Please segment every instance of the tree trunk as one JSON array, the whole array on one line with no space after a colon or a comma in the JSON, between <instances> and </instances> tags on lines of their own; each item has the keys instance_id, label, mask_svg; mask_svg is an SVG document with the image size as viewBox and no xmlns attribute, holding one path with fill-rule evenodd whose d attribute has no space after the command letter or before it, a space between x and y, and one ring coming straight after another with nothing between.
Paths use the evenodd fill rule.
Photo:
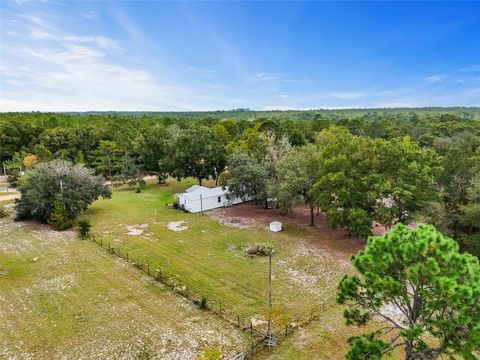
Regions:
<instances>
[{"instance_id":1,"label":"tree trunk","mask_svg":"<svg viewBox=\"0 0 480 360\"><path fill-rule=\"evenodd\" d=\"M459 221L455 220L453 222L453 228L454 232L453 237L454 239L458 239L458 222Z\"/></svg>"},{"instance_id":2,"label":"tree trunk","mask_svg":"<svg viewBox=\"0 0 480 360\"><path fill-rule=\"evenodd\" d=\"M412 360L413 350L413 341L409 340L410 341L406 341L405 352L405 360Z\"/></svg>"},{"instance_id":3,"label":"tree trunk","mask_svg":"<svg viewBox=\"0 0 480 360\"><path fill-rule=\"evenodd\" d=\"M201 187L202 185L202 178L200 177L198 178L199 184Z\"/></svg>"},{"instance_id":4,"label":"tree trunk","mask_svg":"<svg viewBox=\"0 0 480 360\"><path fill-rule=\"evenodd\" d=\"M312 205L310 205L310 226L314 226L315 225L314 220L314 206Z\"/></svg>"},{"instance_id":5,"label":"tree trunk","mask_svg":"<svg viewBox=\"0 0 480 360\"><path fill-rule=\"evenodd\" d=\"M270 208L268 206L268 198L265 197L265 209L266 209Z\"/></svg>"}]
</instances>

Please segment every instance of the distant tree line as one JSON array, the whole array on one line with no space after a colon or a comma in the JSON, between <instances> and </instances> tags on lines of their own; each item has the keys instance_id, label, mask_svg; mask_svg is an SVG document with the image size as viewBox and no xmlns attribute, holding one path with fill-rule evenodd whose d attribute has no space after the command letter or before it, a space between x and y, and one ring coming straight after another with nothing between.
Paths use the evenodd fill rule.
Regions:
<instances>
[{"instance_id":1,"label":"distant tree line","mask_svg":"<svg viewBox=\"0 0 480 360\"><path fill-rule=\"evenodd\" d=\"M391 227L398 223L423 222L430 223L460 242L463 248L480 255L480 109L456 108L452 109L425 109L316 111L258 112L243 110L227 112L167 114L156 113L96 114L0 113L0 164L6 171L12 184L16 185L24 172L56 158L84 166L116 184L137 184L141 182L141 172L156 174L161 182L170 176L180 179L193 176L200 183L206 179L214 179L219 185L228 185L235 195L267 205L272 201L286 214L298 201L303 201L310 207L312 224L316 207L326 213L330 226L343 226L353 235L364 237L369 235L374 221Z\"/></svg>"}]
</instances>

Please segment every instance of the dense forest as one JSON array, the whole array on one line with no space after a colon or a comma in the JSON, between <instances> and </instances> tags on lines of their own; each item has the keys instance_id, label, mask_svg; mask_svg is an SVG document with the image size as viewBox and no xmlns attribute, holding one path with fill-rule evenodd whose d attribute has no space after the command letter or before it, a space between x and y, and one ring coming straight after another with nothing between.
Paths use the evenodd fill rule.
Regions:
<instances>
[{"instance_id":1,"label":"dense forest","mask_svg":"<svg viewBox=\"0 0 480 360\"><path fill-rule=\"evenodd\" d=\"M162 182L169 176L177 178L193 177L200 181L211 178L221 185L228 185L235 194L242 197L250 197L267 206L271 198L285 214L298 200L309 204L312 214L317 208L326 213L331 226L343 226L354 236L368 237L373 221L389 227L399 223L428 222L459 241L464 250L480 255L480 108L410 109L288 111L251 111L247 109L201 113L0 113L0 162L12 186L21 181L21 174L39 163L58 158L87 166L111 181L135 183L141 181L140 172L156 174Z\"/></svg>"}]
</instances>

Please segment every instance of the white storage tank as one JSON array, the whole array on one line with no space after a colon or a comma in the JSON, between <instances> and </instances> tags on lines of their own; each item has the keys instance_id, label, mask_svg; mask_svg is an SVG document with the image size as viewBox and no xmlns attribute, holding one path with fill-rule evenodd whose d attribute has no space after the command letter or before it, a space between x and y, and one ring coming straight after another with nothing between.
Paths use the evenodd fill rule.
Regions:
<instances>
[{"instance_id":1,"label":"white storage tank","mask_svg":"<svg viewBox=\"0 0 480 360\"><path fill-rule=\"evenodd\" d=\"M278 232L282 231L282 223L277 221L274 221L270 223L270 231L274 232Z\"/></svg>"}]
</instances>

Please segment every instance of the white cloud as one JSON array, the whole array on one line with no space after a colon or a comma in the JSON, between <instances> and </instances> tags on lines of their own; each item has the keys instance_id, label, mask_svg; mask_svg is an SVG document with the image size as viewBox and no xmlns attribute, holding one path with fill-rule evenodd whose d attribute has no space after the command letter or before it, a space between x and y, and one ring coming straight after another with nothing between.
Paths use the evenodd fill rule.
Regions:
<instances>
[{"instance_id":1,"label":"white cloud","mask_svg":"<svg viewBox=\"0 0 480 360\"><path fill-rule=\"evenodd\" d=\"M364 94L361 92L334 92L330 95L334 98L341 99L356 99L361 98Z\"/></svg>"},{"instance_id":2,"label":"white cloud","mask_svg":"<svg viewBox=\"0 0 480 360\"><path fill-rule=\"evenodd\" d=\"M54 26L48 21L42 18L35 16L25 14L21 14L20 17L27 20L32 23L44 28L53 30L54 28Z\"/></svg>"},{"instance_id":3,"label":"white cloud","mask_svg":"<svg viewBox=\"0 0 480 360\"><path fill-rule=\"evenodd\" d=\"M55 28L41 18L23 15L25 21L23 30L31 36L17 36L15 40L2 43L2 65L0 69L1 88L0 111L64 111L115 110L119 111L138 110L150 111L161 110L212 110L242 103L243 99L201 95L190 88L166 79L159 79L148 70L121 63L112 55L122 49L117 40L99 35L83 36L67 33ZM38 27L31 28L32 23Z\"/></svg>"},{"instance_id":4,"label":"white cloud","mask_svg":"<svg viewBox=\"0 0 480 360\"><path fill-rule=\"evenodd\" d=\"M212 89L223 90L231 89L231 87L227 85L220 83L212 83L210 84L206 84L205 86Z\"/></svg>"},{"instance_id":5,"label":"white cloud","mask_svg":"<svg viewBox=\"0 0 480 360\"><path fill-rule=\"evenodd\" d=\"M86 43L91 42L95 42L100 48L105 49L111 49L116 51L123 52L124 50L119 46L118 42L110 38L103 36L84 36L68 35L63 37L63 40L67 41L76 42Z\"/></svg>"},{"instance_id":6,"label":"white cloud","mask_svg":"<svg viewBox=\"0 0 480 360\"><path fill-rule=\"evenodd\" d=\"M266 81L272 80L276 80L280 77L279 76L278 74L271 74L263 72L259 72L254 75L255 80Z\"/></svg>"},{"instance_id":7,"label":"white cloud","mask_svg":"<svg viewBox=\"0 0 480 360\"><path fill-rule=\"evenodd\" d=\"M188 105L178 100L187 97L188 90L181 87L161 84L147 71L132 69L110 62L104 52L94 48L72 44L69 44L60 49L34 49L27 47L20 50L15 50L14 55L29 55L33 60L31 70L23 70L11 63L6 65L0 76L7 81L14 81L13 86L2 93L1 106L3 111L39 110L48 111L124 110L140 109L149 110L156 110L160 108L169 108L182 109Z\"/></svg>"},{"instance_id":8,"label":"white cloud","mask_svg":"<svg viewBox=\"0 0 480 360\"><path fill-rule=\"evenodd\" d=\"M478 65L474 65L467 67L459 69L460 72L479 72L480 70L480 64L476 64Z\"/></svg>"},{"instance_id":9,"label":"white cloud","mask_svg":"<svg viewBox=\"0 0 480 360\"><path fill-rule=\"evenodd\" d=\"M301 109L294 107L296 106L288 105L269 105L263 107L263 110L267 111L280 110L301 110Z\"/></svg>"},{"instance_id":10,"label":"white cloud","mask_svg":"<svg viewBox=\"0 0 480 360\"><path fill-rule=\"evenodd\" d=\"M192 66L187 68L189 70L196 73L197 73L201 75L210 76L215 75L217 72L217 70L208 68L203 68Z\"/></svg>"},{"instance_id":11,"label":"white cloud","mask_svg":"<svg viewBox=\"0 0 480 360\"><path fill-rule=\"evenodd\" d=\"M425 81L431 83L435 83L443 81L446 77L445 75L437 74L435 75L434 75L427 77L424 78Z\"/></svg>"},{"instance_id":12,"label":"white cloud","mask_svg":"<svg viewBox=\"0 0 480 360\"><path fill-rule=\"evenodd\" d=\"M82 14L81 16L89 20L94 20L98 18L99 16L98 11L94 10L92 10Z\"/></svg>"}]
</instances>

